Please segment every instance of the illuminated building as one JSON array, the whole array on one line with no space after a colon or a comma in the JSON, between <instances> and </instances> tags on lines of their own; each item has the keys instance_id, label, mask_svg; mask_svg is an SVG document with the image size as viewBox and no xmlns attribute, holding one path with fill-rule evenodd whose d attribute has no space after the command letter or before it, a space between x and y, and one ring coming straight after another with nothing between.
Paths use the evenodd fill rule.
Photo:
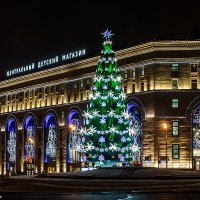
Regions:
<instances>
[{"instance_id":1,"label":"illuminated building","mask_svg":"<svg viewBox=\"0 0 200 200\"><path fill-rule=\"evenodd\" d=\"M117 51L116 55L123 79L122 84L127 95L128 110L134 119L132 125L141 137L141 149L142 164L144 167L148 166L164 168L189 168L200 169L200 163L200 77L200 41L154 41L129 48ZM80 154L76 146L74 148L75 140L80 144L80 138L76 135L75 131L80 129L83 119L82 114L86 107L91 86L97 63L99 57L93 57L51 68L44 68L40 71L12 78L12 72L8 72L9 76L8 79L0 82L0 173L4 175L6 171L14 170L32 174L41 172L45 170L49 172L63 172L78 168L80 165ZM166 166L166 154L168 158L168 162ZM163 128L163 123L166 123L166 128ZM16 150L15 147L15 138L16 140ZM20 73L17 70L15 74Z\"/></svg>"}]
</instances>

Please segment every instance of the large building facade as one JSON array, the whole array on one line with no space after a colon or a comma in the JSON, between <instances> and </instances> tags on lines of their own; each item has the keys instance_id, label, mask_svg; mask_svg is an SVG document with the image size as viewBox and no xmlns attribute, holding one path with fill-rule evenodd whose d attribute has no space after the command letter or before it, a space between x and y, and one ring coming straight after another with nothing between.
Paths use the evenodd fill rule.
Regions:
<instances>
[{"instance_id":1,"label":"large building facade","mask_svg":"<svg viewBox=\"0 0 200 200\"><path fill-rule=\"evenodd\" d=\"M138 137L139 159L141 164L145 167L175 168L200 170L200 65L200 41L153 41L115 52L123 79L122 85L127 96L127 108L133 119L131 125L134 127ZM64 172L73 170L80 166L80 153L73 145L80 142L78 131L83 124L83 119L82 115L87 106L89 93L92 85L96 67L98 61L98 57L90 58L64 65L18 77L8 79L0 82L0 175L10 171L22 172L28 174L39 173L45 170L49 172Z\"/></svg>"}]
</instances>

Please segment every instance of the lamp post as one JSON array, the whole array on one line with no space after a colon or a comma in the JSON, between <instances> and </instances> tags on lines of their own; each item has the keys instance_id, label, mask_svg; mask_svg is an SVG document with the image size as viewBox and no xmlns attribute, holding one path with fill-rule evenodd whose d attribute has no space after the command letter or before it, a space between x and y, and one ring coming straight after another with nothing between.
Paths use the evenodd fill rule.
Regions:
<instances>
[{"instance_id":1,"label":"lamp post","mask_svg":"<svg viewBox=\"0 0 200 200\"><path fill-rule=\"evenodd\" d=\"M166 147L166 168L168 168L168 160L167 147L167 124L165 123L163 123L163 127L165 131Z\"/></svg>"}]
</instances>

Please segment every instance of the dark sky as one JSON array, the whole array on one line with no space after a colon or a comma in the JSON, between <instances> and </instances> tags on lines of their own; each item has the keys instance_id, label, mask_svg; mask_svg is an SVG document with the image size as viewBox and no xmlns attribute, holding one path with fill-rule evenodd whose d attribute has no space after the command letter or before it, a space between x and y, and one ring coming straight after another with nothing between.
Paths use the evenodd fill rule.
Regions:
<instances>
[{"instance_id":1,"label":"dark sky","mask_svg":"<svg viewBox=\"0 0 200 200\"><path fill-rule=\"evenodd\" d=\"M82 48L86 48L88 53L88 57L94 55L98 55L102 47L101 45L102 39L100 33L108 27L112 30L115 35L113 38L115 50L126 48L146 41L165 39L196 39L200 38L200 3L196 0L191 0L186 3L180 0L169 1L147 1L149 0L141 1L128 0L104 1L85 0L79 1L75 0L57 1L50 3L51 1L40 0L40 3L35 3L38 1L25 1L26 3L19 1L8 2L4 0L0 2L0 22L1 26L0 33L0 71L2 75L0 79L3 79L6 69L22 66L31 63L35 61L44 59L70 51Z\"/></svg>"}]
</instances>

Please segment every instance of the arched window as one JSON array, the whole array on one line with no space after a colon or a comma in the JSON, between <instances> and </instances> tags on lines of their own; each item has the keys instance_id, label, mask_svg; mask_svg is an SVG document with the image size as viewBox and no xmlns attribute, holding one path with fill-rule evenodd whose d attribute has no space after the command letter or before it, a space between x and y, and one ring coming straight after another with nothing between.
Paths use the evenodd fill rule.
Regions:
<instances>
[{"instance_id":1,"label":"arched window","mask_svg":"<svg viewBox=\"0 0 200 200\"><path fill-rule=\"evenodd\" d=\"M141 113L139 108L137 104L133 103L129 103L127 107L128 112L130 115L130 119L129 123L130 127L130 133L132 134L133 138L133 159L134 163L141 164L142 162L142 124Z\"/></svg>"},{"instance_id":2,"label":"arched window","mask_svg":"<svg viewBox=\"0 0 200 200\"><path fill-rule=\"evenodd\" d=\"M12 118L11 118L7 121L6 132L7 132L6 135L6 170L9 172L16 172L16 132L17 132L15 120Z\"/></svg>"},{"instance_id":3,"label":"arched window","mask_svg":"<svg viewBox=\"0 0 200 200\"><path fill-rule=\"evenodd\" d=\"M79 114L75 111L71 111L69 115L68 116L67 120L68 130L68 154L67 161L71 163L81 162L80 161L80 155L82 135L81 134L81 125L82 125Z\"/></svg>"},{"instance_id":4,"label":"arched window","mask_svg":"<svg viewBox=\"0 0 200 200\"><path fill-rule=\"evenodd\" d=\"M193 155L196 156L200 156L200 106L194 111L193 116Z\"/></svg>"},{"instance_id":5,"label":"arched window","mask_svg":"<svg viewBox=\"0 0 200 200\"><path fill-rule=\"evenodd\" d=\"M28 175L33 175L34 173L35 155L35 124L32 116L27 116L24 122L24 153L26 173Z\"/></svg>"},{"instance_id":6,"label":"arched window","mask_svg":"<svg viewBox=\"0 0 200 200\"><path fill-rule=\"evenodd\" d=\"M44 121L44 161L45 163L54 164L56 163L56 154L57 150L56 145L57 138L56 133L56 126L57 128L56 120L54 115L50 113L50 114L47 115Z\"/></svg>"}]
</instances>

